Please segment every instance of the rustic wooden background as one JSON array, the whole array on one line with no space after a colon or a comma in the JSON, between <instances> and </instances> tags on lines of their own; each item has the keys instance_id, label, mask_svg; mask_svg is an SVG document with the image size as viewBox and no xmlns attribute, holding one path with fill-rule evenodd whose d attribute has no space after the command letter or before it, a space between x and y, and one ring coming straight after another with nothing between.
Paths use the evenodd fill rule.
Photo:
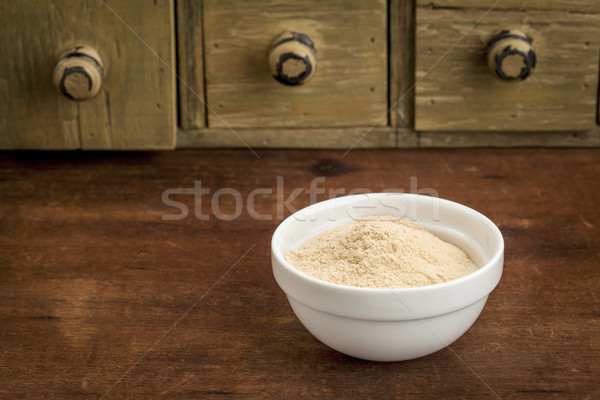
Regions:
<instances>
[{"instance_id":1,"label":"rustic wooden background","mask_svg":"<svg viewBox=\"0 0 600 400\"><path fill-rule=\"evenodd\" d=\"M600 397L600 300L600 231L598 150L479 149L459 150L353 151L349 153L325 151L232 150L137 153L0 153L0 398L117 398L246 399L250 398L593 399ZM433 189L442 197L457 201L484 213L499 226L506 240L505 273L474 326L450 347L420 359L395 363L369 362L347 357L321 344L301 326L273 278L270 263L270 238L277 225L277 177L283 180L282 195L286 198L297 188L307 189L314 178L325 177L320 187L334 190L364 188L376 191L393 188L411 191L411 176L417 181L412 190ZM273 218L265 221L251 218L245 207L238 218L229 222L216 217L210 199L223 187L237 190L244 201L254 188L272 189L272 194L256 196L256 212ZM196 207L191 194L170 197L188 206L187 218L165 221L162 216L180 214L178 209L164 205L161 194L169 188L193 188L196 180L211 191ZM220 213L233 214L236 210L232 195L217 196ZM295 209L310 204L305 192L290 203ZM209 220L198 220L193 211L206 214Z\"/></svg>"},{"instance_id":2,"label":"rustic wooden background","mask_svg":"<svg viewBox=\"0 0 600 400\"><path fill-rule=\"evenodd\" d=\"M0 2L0 120L0 149L167 149L175 147L176 138L176 94L174 32L174 8L171 0L113 2L54 0L27 2L11 0ZM97 50L105 63L105 77L102 90L94 99L78 102L68 99L58 93L52 82L53 71L62 53L73 46L83 44L90 46Z\"/></svg>"}]
</instances>

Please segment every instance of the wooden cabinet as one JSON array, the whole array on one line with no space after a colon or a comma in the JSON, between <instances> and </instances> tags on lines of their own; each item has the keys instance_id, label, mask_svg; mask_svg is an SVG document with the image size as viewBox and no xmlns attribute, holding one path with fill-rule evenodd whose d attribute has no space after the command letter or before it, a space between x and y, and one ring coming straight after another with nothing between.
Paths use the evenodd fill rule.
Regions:
<instances>
[{"instance_id":1,"label":"wooden cabinet","mask_svg":"<svg viewBox=\"0 0 600 400\"><path fill-rule=\"evenodd\" d=\"M165 0L94 1L46 0L32 1L9 0L0 2L0 149L143 149L174 148L176 135L175 101L173 3ZM59 91L53 83L53 72L62 57L71 58L66 69L60 69L57 85L62 81L72 88L99 85L92 98L73 99L68 93ZM94 65L100 59L102 72L95 74L84 69L86 65ZM82 45L95 50L95 57L77 51Z\"/></svg>"},{"instance_id":2,"label":"wooden cabinet","mask_svg":"<svg viewBox=\"0 0 600 400\"><path fill-rule=\"evenodd\" d=\"M327 0L135 0L127 1L7 0L0 3L0 149L154 149L228 147L299 147L351 149L368 147L537 146L600 146L600 128L597 121L600 41L600 3L583 0L566 1L552 0Z\"/></svg>"},{"instance_id":3,"label":"wooden cabinet","mask_svg":"<svg viewBox=\"0 0 600 400\"><path fill-rule=\"evenodd\" d=\"M182 121L194 127L206 125L210 128L337 127L386 125L388 118L379 118L387 112L387 5L385 0L369 0L317 2L310 0L284 2L243 0L228 1L208 0L203 2L202 16L204 37L186 33L195 30L191 25L180 38L182 48L203 48L204 66L204 80L195 80L193 89L182 82L179 90L205 94L207 103L182 101ZM283 32L294 32L311 41L315 51L314 64L310 68L314 76L307 84L284 84L275 79L269 67L269 54L276 38ZM186 77L198 76L199 65L196 58L180 57L180 67ZM192 14L198 2L181 2L181 17ZM205 81L205 91L196 86Z\"/></svg>"},{"instance_id":4,"label":"wooden cabinet","mask_svg":"<svg viewBox=\"0 0 600 400\"><path fill-rule=\"evenodd\" d=\"M565 2L523 2L511 1L501 2L492 8L493 2L483 0L478 2L471 1L469 8L455 8L460 2L419 0L416 15L416 68L415 129L439 131L545 131L586 130L595 126L598 80L598 68L600 13L571 12L576 5ZM494 58L509 61L511 56L517 70L514 78L502 73L495 77ZM490 46L495 46L496 53L490 55ZM523 52L516 48L523 42ZM490 43L494 37L501 39ZM507 57L503 59L502 50Z\"/></svg>"}]
</instances>

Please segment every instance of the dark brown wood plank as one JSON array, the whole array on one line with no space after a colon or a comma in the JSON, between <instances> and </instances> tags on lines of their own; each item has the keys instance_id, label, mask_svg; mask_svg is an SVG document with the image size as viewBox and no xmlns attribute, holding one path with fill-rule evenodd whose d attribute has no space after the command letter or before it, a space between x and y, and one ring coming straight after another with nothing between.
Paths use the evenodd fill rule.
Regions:
<instances>
[{"instance_id":1,"label":"dark brown wood plank","mask_svg":"<svg viewBox=\"0 0 600 400\"><path fill-rule=\"evenodd\" d=\"M354 150L342 158L343 151L302 151L258 150L258 159L249 150L189 151L141 153L20 152L0 153L0 398L147 398L413 398L470 398L535 399L598 398L600 367L600 269L597 264L600 251L600 191L597 187L600 149L513 149L445 150ZM269 240L278 222L278 176L284 199L296 188L308 189L313 178L325 177L319 201L329 197L329 190L365 188L375 191L390 189L433 191L483 212L499 225L506 240L506 263L503 277L475 325L451 347L418 360L396 363L372 363L343 356L318 342L298 322L271 274ZM162 216L179 213L163 203L162 193L169 188L193 188L196 180L211 191L196 208L191 194L170 197L187 205L190 214L181 220L164 221ZM245 204L238 219L228 221L217 218L210 201L217 190L226 188L238 191ZM254 209L272 220L253 219L246 207L249 194L256 188L272 189L272 193L257 195ZM222 194L218 202L220 213L235 214L233 196ZM305 192L290 203L294 209L310 204L310 197ZM208 221L195 218L194 209L208 215Z\"/></svg>"}]
</instances>

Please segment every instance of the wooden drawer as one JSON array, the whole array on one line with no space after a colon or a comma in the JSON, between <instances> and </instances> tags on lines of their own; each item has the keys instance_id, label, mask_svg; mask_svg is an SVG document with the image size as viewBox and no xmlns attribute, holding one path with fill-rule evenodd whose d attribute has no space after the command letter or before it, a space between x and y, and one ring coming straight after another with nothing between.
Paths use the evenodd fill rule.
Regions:
<instances>
[{"instance_id":1,"label":"wooden drawer","mask_svg":"<svg viewBox=\"0 0 600 400\"><path fill-rule=\"evenodd\" d=\"M0 2L0 23L2 27L0 38L0 149L142 149L171 148L175 147L176 112L174 68L174 22L172 1L163 0L99 1L42 0L36 1L8 0ZM53 71L62 55L76 62L68 67L69 72L83 68L77 63L82 60L93 68L96 74L81 73L73 80L84 79L85 86L99 83L98 92L93 98L77 101L60 94L53 84ZM95 49L97 57L75 51L81 44ZM58 85L68 82L65 68L58 77Z\"/></svg>"},{"instance_id":2,"label":"wooden drawer","mask_svg":"<svg viewBox=\"0 0 600 400\"><path fill-rule=\"evenodd\" d=\"M312 0L282 2L269 0L237 0L233 1L205 0L202 8L204 54L204 66L198 62L198 57L180 56L182 75L197 82L201 73L196 69L204 67L207 110L205 124L203 102L189 93L193 88L187 84L180 86L183 94L181 117L183 128L207 126L213 128L333 127L386 125L388 120L385 116L388 107L387 74L387 5L385 0L363 0L319 2ZM275 80L269 70L268 56L273 40L283 31L299 32L310 38L316 51L316 73L311 81L303 85L287 86ZM191 27L184 35L180 29L180 39L184 41L202 41L201 33L194 34ZM179 49L197 49L201 47L196 43L184 43ZM182 1L184 7L194 8L194 2Z\"/></svg>"},{"instance_id":3,"label":"wooden drawer","mask_svg":"<svg viewBox=\"0 0 600 400\"><path fill-rule=\"evenodd\" d=\"M469 0L467 8L463 8L465 3L451 0L418 0L416 15L416 70L415 129L438 131L473 130L481 131L582 130L590 128L595 124L596 114L600 21L599 6L584 2L534 1L527 3L516 1L502 1L490 10L495 1ZM486 61L487 45L494 36L506 29L519 29L531 38L536 60L536 66L524 80L506 81L494 76Z\"/></svg>"}]
</instances>

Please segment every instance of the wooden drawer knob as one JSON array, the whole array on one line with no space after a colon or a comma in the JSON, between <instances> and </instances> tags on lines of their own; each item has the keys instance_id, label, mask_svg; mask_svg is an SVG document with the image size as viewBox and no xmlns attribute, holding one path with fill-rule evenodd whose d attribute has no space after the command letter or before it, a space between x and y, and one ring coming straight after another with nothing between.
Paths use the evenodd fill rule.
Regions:
<instances>
[{"instance_id":1,"label":"wooden drawer knob","mask_svg":"<svg viewBox=\"0 0 600 400\"><path fill-rule=\"evenodd\" d=\"M487 58L488 66L495 75L504 80L522 80L528 77L531 71L535 67L536 61L536 55L532 45L532 39L524 33L518 30L503 30L491 39L488 48Z\"/></svg>"},{"instance_id":2,"label":"wooden drawer knob","mask_svg":"<svg viewBox=\"0 0 600 400\"><path fill-rule=\"evenodd\" d=\"M271 46L269 56L269 64L271 72L276 80L286 85L297 85L304 84L310 81L316 73L317 63L316 53L313 42L305 34L294 32L284 32L275 38Z\"/></svg>"},{"instance_id":3,"label":"wooden drawer knob","mask_svg":"<svg viewBox=\"0 0 600 400\"><path fill-rule=\"evenodd\" d=\"M92 98L97 95L102 86L104 77L104 64L100 56L96 50L88 46L76 46L66 51L59 60L54 70L53 77L54 84L58 91L68 98L75 100L83 100Z\"/></svg>"}]
</instances>

